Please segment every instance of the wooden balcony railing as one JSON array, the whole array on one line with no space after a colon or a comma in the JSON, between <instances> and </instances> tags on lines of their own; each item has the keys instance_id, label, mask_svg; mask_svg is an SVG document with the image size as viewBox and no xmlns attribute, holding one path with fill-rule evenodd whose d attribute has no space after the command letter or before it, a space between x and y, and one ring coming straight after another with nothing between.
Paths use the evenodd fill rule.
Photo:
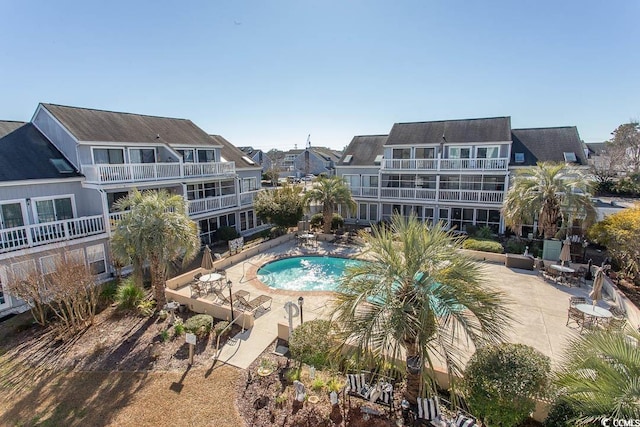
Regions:
<instances>
[{"instance_id":1,"label":"wooden balcony railing","mask_svg":"<svg viewBox=\"0 0 640 427\"><path fill-rule=\"evenodd\" d=\"M87 165L82 165L82 172L85 176L88 183L121 183L168 180L173 179L206 177L231 175L235 174L235 162L184 163L177 163L152 163L130 164L109 164Z\"/></svg>"}]
</instances>

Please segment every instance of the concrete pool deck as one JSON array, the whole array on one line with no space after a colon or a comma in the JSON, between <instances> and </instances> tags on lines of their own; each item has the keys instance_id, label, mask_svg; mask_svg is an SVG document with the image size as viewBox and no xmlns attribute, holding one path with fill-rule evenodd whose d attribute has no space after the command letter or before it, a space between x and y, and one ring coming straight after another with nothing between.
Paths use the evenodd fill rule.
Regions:
<instances>
[{"instance_id":1,"label":"concrete pool deck","mask_svg":"<svg viewBox=\"0 0 640 427\"><path fill-rule=\"evenodd\" d=\"M551 358L553 366L560 364L565 346L571 338L578 336L579 332L575 323L566 324L570 296L588 296L592 283L571 288L546 282L533 271L508 268L501 264L483 262L486 283L489 287L503 291L510 301L509 307L515 320L506 334L511 342L530 345ZM296 303L299 296L304 296L303 314L305 321L320 318L329 319L331 311L331 292L296 292L270 289L256 279L255 272L259 266L270 260L285 256L316 254L320 255L355 256L361 248L350 246L340 246L326 242L318 242L317 248L298 247L294 242L287 242L226 268L227 278L233 282L233 291L246 290L252 298L265 293L273 298L271 310L257 312L253 328L235 337L221 351L218 360L240 368L245 369L277 338L278 323L288 323L284 306L289 300ZM606 299L598 304L605 308L609 305ZM473 349L469 349L466 359L473 353ZM299 318L295 318L294 325L299 325Z\"/></svg>"}]
</instances>

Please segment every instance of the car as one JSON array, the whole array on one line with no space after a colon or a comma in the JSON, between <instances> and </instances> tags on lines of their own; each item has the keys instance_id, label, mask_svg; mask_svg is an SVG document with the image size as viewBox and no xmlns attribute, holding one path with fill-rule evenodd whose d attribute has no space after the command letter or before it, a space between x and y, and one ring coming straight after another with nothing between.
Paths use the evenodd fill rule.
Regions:
<instances>
[{"instance_id":1,"label":"car","mask_svg":"<svg viewBox=\"0 0 640 427\"><path fill-rule=\"evenodd\" d=\"M309 174L302 178L302 181L313 181L311 180L315 179L315 175L311 174Z\"/></svg>"}]
</instances>

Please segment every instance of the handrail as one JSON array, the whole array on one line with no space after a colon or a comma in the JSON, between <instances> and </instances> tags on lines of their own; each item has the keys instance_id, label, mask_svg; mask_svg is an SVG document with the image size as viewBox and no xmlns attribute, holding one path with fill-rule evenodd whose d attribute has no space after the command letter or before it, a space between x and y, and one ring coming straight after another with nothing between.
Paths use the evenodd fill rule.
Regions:
<instances>
[{"instance_id":1,"label":"handrail","mask_svg":"<svg viewBox=\"0 0 640 427\"><path fill-rule=\"evenodd\" d=\"M213 358L214 360L218 360L219 354L219 345L221 336L223 336L225 331L228 329L242 317L243 321L242 328L242 332L246 331L245 330L244 325L245 316L243 315L238 317L237 317L231 322L218 334L216 342L216 351ZM231 307L232 313L233 311L233 307ZM213 328L213 320L212 322L212 330Z\"/></svg>"},{"instance_id":2,"label":"handrail","mask_svg":"<svg viewBox=\"0 0 640 427\"><path fill-rule=\"evenodd\" d=\"M258 265L250 261L244 261L243 264L243 274L241 278L239 283L243 283L243 279L245 278L245 272L246 274L245 268L246 264L249 264L259 268L263 266L259 265Z\"/></svg>"}]
</instances>

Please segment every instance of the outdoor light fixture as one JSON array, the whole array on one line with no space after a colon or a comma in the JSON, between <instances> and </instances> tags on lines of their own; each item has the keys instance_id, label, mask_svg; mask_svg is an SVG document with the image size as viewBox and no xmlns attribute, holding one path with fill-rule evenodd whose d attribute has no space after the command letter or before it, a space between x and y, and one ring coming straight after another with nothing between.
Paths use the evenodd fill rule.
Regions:
<instances>
[{"instance_id":1,"label":"outdoor light fixture","mask_svg":"<svg viewBox=\"0 0 640 427\"><path fill-rule=\"evenodd\" d=\"M304 299L301 295L298 299L298 303L300 311L300 322L302 325L303 321L303 307Z\"/></svg>"},{"instance_id":2,"label":"outdoor light fixture","mask_svg":"<svg viewBox=\"0 0 640 427\"><path fill-rule=\"evenodd\" d=\"M233 324L234 320L233 304L232 287L232 282L231 280L227 280L226 284L229 290L229 297L231 313L231 321Z\"/></svg>"}]
</instances>

